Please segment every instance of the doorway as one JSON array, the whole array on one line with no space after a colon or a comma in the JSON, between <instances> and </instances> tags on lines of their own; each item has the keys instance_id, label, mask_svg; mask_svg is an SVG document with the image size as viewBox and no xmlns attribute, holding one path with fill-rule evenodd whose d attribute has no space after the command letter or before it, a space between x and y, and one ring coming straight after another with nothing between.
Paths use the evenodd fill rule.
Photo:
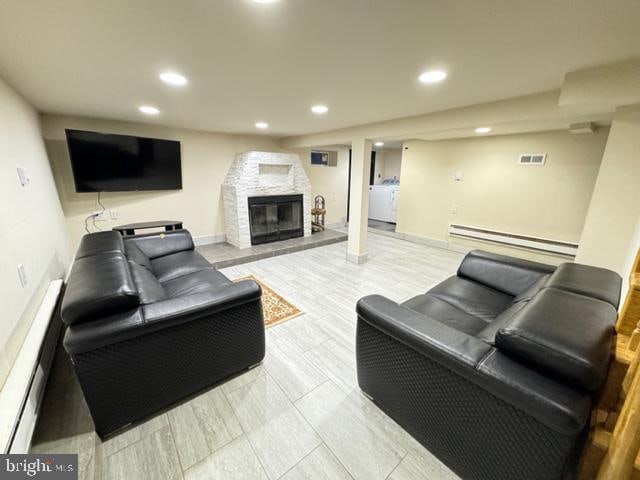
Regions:
<instances>
[{"instance_id":1,"label":"doorway","mask_svg":"<svg viewBox=\"0 0 640 480\"><path fill-rule=\"evenodd\" d=\"M349 149L349 164L348 171L347 210L347 222L349 222L350 202L350 187L352 171L352 151L353 150ZM376 176L376 167L375 169L376 161L376 151L372 150L371 153L371 159L369 181L369 186L374 185Z\"/></svg>"}]
</instances>

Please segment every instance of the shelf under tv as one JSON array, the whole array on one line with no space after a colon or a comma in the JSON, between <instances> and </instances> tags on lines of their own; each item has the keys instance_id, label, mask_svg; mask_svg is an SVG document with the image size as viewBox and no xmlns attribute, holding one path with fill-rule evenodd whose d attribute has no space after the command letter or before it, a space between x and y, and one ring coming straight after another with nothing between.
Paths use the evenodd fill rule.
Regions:
<instances>
[{"instance_id":1,"label":"shelf under tv","mask_svg":"<svg viewBox=\"0 0 640 480\"><path fill-rule=\"evenodd\" d=\"M156 228L160 228L164 227L165 231L171 231L184 228L181 221L163 220L157 220L159 221L140 222L117 226L113 227L112 230L117 231L123 236L128 236L135 235L135 230L139 230Z\"/></svg>"}]
</instances>

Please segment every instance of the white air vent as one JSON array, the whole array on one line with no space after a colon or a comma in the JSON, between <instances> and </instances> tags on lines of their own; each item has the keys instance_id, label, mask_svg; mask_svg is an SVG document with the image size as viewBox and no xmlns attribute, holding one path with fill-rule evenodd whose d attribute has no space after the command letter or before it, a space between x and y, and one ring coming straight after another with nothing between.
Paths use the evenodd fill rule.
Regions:
<instances>
[{"instance_id":1,"label":"white air vent","mask_svg":"<svg viewBox=\"0 0 640 480\"><path fill-rule=\"evenodd\" d=\"M540 166L545 164L546 154L521 154L519 158L519 164L524 165L536 165Z\"/></svg>"}]
</instances>

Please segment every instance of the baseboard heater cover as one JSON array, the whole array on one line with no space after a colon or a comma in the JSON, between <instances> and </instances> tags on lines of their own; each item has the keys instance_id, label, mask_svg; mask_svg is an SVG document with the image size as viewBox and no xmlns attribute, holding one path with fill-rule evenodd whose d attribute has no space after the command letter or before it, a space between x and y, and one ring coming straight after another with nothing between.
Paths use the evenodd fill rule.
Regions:
<instances>
[{"instance_id":1,"label":"baseboard heater cover","mask_svg":"<svg viewBox=\"0 0 640 480\"><path fill-rule=\"evenodd\" d=\"M49 285L33 322L11 370L0 392L0 453L27 453L29 448L46 382L60 331L60 326L51 321L63 286L63 280L53 280Z\"/></svg>"},{"instance_id":2,"label":"baseboard heater cover","mask_svg":"<svg viewBox=\"0 0 640 480\"><path fill-rule=\"evenodd\" d=\"M578 243L569 242L537 237L499 231L478 227L455 224L450 224L448 231L450 236L486 241L509 246L524 248L541 252L572 257L576 256L578 248Z\"/></svg>"}]
</instances>

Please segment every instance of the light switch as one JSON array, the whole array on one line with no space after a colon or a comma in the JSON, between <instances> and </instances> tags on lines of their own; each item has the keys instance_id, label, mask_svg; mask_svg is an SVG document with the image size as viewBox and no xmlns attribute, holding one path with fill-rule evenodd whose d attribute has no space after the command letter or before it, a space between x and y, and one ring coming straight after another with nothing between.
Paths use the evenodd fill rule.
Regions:
<instances>
[{"instance_id":1,"label":"light switch","mask_svg":"<svg viewBox=\"0 0 640 480\"><path fill-rule=\"evenodd\" d=\"M24 167L20 166L16 166L17 172L17 173L21 186L25 186L30 183L30 180L26 171Z\"/></svg>"}]
</instances>

